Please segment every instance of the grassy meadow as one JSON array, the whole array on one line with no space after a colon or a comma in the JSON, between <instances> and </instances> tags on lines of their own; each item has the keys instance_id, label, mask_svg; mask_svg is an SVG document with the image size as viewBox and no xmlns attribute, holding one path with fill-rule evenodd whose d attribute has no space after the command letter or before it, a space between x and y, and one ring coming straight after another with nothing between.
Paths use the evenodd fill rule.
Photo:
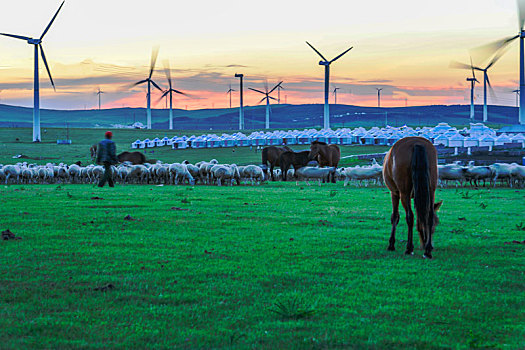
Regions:
<instances>
[{"instance_id":1,"label":"grassy meadow","mask_svg":"<svg viewBox=\"0 0 525 350\"><path fill-rule=\"evenodd\" d=\"M105 129L69 128L69 137L74 142L70 145L56 145L56 139L65 139L66 129L54 128L42 129L42 143L31 143L32 128L0 128L0 164L11 164L20 161L26 161L30 163L44 164L48 162L58 163L63 162L69 164L80 161L85 165L91 163L89 148L104 138ZM157 148L141 150L150 159L156 159L165 162L179 162L186 160L194 163L204 160L216 159L222 163L234 163L241 165L261 163L261 154L255 148L243 147L230 148L174 150L167 146ZM117 152L131 151L131 143L138 139L170 137L174 135L199 135L205 133L201 131L187 131L115 129L113 139L117 145ZM350 155L387 152L388 146L363 146L341 146L341 153L342 157ZM341 166L357 163L355 159L342 159ZM296 150L309 149L307 145L291 146ZM24 155L30 159L12 159L17 155ZM212 131L220 135L221 131Z\"/></svg>"},{"instance_id":2,"label":"grassy meadow","mask_svg":"<svg viewBox=\"0 0 525 350\"><path fill-rule=\"evenodd\" d=\"M23 239L1 241L0 269L0 347L11 349L33 348L280 349L418 349L525 348L525 315L523 308L525 285L525 244L517 244L525 239L525 192L511 189L473 190L439 189L436 198L444 200L435 237L434 260L424 260L420 249L412 256L403 255L407 228L402 213L395 252L386 252L390 227L390 197L386 188L343 188L341 183L320 186L297 186L293 183L272 183L254 187L126 186L98 189L88 185L0 186L0 230L9 229Z\"/></svg>"}]
</instances>

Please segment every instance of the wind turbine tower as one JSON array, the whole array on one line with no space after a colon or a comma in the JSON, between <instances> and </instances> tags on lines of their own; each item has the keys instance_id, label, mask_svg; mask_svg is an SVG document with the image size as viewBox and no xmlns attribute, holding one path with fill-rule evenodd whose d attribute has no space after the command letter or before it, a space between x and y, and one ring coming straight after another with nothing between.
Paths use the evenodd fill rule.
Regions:
<instances>
[{"instance_id":1,"label":"wind turbine tower","mask_svg":"<svg viewBox=\"0 0 525 350\"><path fill-rule=\"evenodd\" d=\"M516 93L516 107L519 107L520 106L519 102L521 101L519 101L520 95L520 90L519 89L511 91L514 93Z\"/></svg>"},{"instance_id":2,"label":"wind turbine tower","mask_svg":"<svg viewBox=\"0 0 525 350\"><path fill-rule=\"evenodd\" d=\"M384 89L382 88L376 88L378 97L378 109L381 105L380 104L381 95L381 91Z\"/></svg>"},{"instance_id":3,"label":"wind turbine tower","mask_svg":"<svg viewBox=\"0 0 525 350\"><path fill-rule=\"evenodd\" d=\"M244 116L243 97L243 79L244 75L242 74L235 73L235 77L238 78L240 78L240 99L239 118L239 130L244 130Z\"/></svg>"},{"instance_id":4,"label":"wind turbine tower","mask_svg":"<svg viewBox=\"0 0 525 350\"><path fill-rule=\"evenodd\" d=\"M101 109L101 94L105 93L104 92L103 90L102 92L99 86L97 93L96 93L98 96L98 108L100 112Z\"/></svg>"},{"instance_id":5,"label":"wind turbine tower","mask_svg":"<svg viewBox=\"0 0 525 350\"><path fill-rule=\"evenodd\" d=\"M233 89L232 88L230 83L229 87L229 91L228 89L227 93L229 96L229 107L231 110L232 106L232 92L236 91Z\"/></svg>"},{"instance_id":6,"label":"wind turbine tower","mask_svg":"<svg viewBox=\"0 0 525 350\"><path fill-rule=\"evenodd\" d=\"M325 67L325 78L324 101L324 114L323 125L324 129L329 129L330 127L329 102L329 87L330 69L330 65L344 55L354 47L351 47L330 61L325 58L318 50L313 47L310 43L306 42L308 46L310 46L322 59L318 64Z\"/></svg>"},{"instance_id":7,"label":"wind turbine tower","mask_svg":"<svg viewBox=\"0 0 525 350\"><path fill-rule=\"evenodd\" d=\"M341 89L337 87L334 87L333 93L334 95L334 105L338 104L337 103L337 91Z\"/></svg>"},{"instance_id":8,"label":"wind turbine tower","mask_svg":"<svg viewBox=\"0 0 525 350\"><path fill-rule=\"evenodd\" d=\"M2 33L0 35L10 37L27 41L27 43L34 46L34 97L33 120L33 142L41 142L40 117L40 109L39 86L39 70L38 66L39 60L39 51L41 55L53 88L56 91L55 87L45 55L43 50L42 41L58 14L64 4L64 0L40 37L36 39L24 36Z\"/></svg>"},{"instance_id":9,"label":"wind turbine tower","mask_svg":"<svg viewBox=\"0 0 525 350\"><path fill-rule=\"evenodd\" d=\"M277 104L280 104L280 92L281 88L283 90L285 89L280 85L278 85L277 89L278 95L277 100Z\"/></svg>"},{"instance_id":10,"label":"wind turbine tower","mask_svg":"<svg viewBox=\"0 0 525 350\"><path fill-rule=\"evenodd\" d=\"M173 93L184 95L186 95L186 94L173 88L171 73L170 65L168 60L164 61L164 69L166 77L168 81L168 89L164 91L160 99L165 98L169 95L169 130L173 130Z\"/></svg>"}]
</instances>

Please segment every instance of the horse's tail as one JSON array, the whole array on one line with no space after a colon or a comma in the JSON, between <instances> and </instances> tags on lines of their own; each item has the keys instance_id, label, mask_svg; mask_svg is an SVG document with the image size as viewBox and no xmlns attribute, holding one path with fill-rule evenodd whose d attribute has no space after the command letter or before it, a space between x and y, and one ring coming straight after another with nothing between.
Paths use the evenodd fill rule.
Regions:
<instances>
[{"instance_id":1,"label":"horse's tail","mask_svg":"<svg viewBox=\"0 0 525 350\"><path fill-rule=\"evenodd\" d=\"M266 165L267 167L268 165L268 148L263 148L262 153L262 164Z\"/></svg>"},{"instance_id":2,"label":"horse's tail","mask_svg":"<svg viewBox=\"0 0 525 350\"><path fill-rule=\"evenodd\" d=\"M429 165L427 153L425 147L421 145L415 145L412 154L411 169L414 194L414 204L418 221L424 228L429 228L431 220L433 221L433 212L432 203L430 203L430 182ZM426 237L422 237L422 230L418 230L419 232L421 245L426 244Z\"/></svg>"}]
</instances>

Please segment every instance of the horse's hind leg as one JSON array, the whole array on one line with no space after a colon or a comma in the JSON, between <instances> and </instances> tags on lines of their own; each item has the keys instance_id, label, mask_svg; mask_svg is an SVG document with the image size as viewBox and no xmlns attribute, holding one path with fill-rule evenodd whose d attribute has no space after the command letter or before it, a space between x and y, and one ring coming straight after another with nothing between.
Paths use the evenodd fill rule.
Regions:
<instances>
[{"instance_id":1,"label":"horse's hind leg","mask_svg":"<svg viewBox=\"0 0 525 350\"><path fill-rule=\"evenodd\" d=\"M411 206L411 200L410 195L408 195L404 194L401 199L401 201L406 213L406 220L408 228L408 236L406 249L405 254L409 255L413 253L414 248L413 241L413 233L414 219L414 215Z\"/></svg>"},{"instance_id":2,"label":"horse's hind leg","mask_svg":"<svg viewBox=\"0 0 525 350\"><path fill-rule=\"evenodd\" d=\"M392 228L390 237L389 242L388 250L391 251L395 251L395 239L396 227L399 221L400 216L399 215L399 202L400 198L398 194L391 193L393 194L391 194L393 213L392 211L391 220Z\"/></svg>"}]
</instances>

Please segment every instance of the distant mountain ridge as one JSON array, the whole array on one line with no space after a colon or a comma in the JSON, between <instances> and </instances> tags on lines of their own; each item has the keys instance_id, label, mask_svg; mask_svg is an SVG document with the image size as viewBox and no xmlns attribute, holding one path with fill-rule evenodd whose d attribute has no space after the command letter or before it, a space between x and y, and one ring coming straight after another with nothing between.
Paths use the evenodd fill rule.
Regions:
<instances>
[{"instance_id":1,"label":"distant mountain ridge","mask_svg":"<svg viewBox=\"0 0 525 350\"><path fill-rule=\"evenodd\" d=\"M387 124L396 126L406 125L434 125L441 122L458 125L469 124L470 105L441 105L383 108L346 105L330 105L331 123L332 127L349 126L381 126ZM98 110L41 110L41 127L63 127L67 124L71 127L109 127L113 125L130 125L137 121L146 124L146 108L118 108ZM238 108L230 109L174 110L174 129L209 130L237 130L239 114ZM270 119L270 127L283 129L318 128L322 127L323 104L292 105L282 104L272 106L272 113ZM0 104L0 127L30 127L32 123L32 108ZM518 124L518 111L517 107L499 106L489 106L489 124ZM245 129L264 129L265 106L245 106ZM153 129L168 129L168 109L152 109ZM482 122L482 106L476 106L476 122Z\"/></svg>"}]
</instances>

